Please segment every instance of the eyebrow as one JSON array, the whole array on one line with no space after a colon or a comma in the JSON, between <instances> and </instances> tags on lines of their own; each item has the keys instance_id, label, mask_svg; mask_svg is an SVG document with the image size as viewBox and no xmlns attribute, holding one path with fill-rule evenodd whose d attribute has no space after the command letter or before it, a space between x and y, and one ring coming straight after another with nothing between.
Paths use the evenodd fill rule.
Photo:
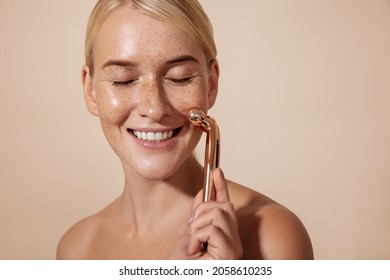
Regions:
<instances>
[{"instance_id":1,"label":"eyebrow","mask_svg":"<svg viewBox=\"0 0 390 280\"><path fill-rule=\"evenodd\" d=\"M114 60L109 60L103 64L102 69L113 66L126 67L131 67L136 66L136 64L128 60L124 60L120 59L118 60L112 59ZM184 56L180 56L167 61L167 65L175 64L189 61L190 62L194 62L199 63L199 61L194 57L190 55L182 55Z\"/></svg>"},{"instance_id":2,"label":"eyebrow","mask_svg":"<svg viewBox=\"0 0 390 280\"><path fill-rule=\"evenodd\" d=\"M167 64L174 64L184 62L190 61L188 62L194 62L199 63L199 61L194 57L190 55L182 55L184 56L180 56L175 58L168 61Z\"/></svg>"},{"instance_id":3,"label":"eyebrow","mask_svg":"<svg viewBox=\"0 0 390 280\"><path fill-rule=\"evenodd\" d=\"M113 66L127 67L134 66L136 65L130 61L126 60L109 60L103 64L102 69Z\"/></svg>"}]
</instances>

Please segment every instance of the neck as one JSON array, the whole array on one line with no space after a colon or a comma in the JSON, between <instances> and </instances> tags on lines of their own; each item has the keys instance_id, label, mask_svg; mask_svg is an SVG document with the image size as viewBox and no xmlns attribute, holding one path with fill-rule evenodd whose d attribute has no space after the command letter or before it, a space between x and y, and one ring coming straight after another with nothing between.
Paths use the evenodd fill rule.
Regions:
<instances>
[{"instance_id":1,"label":"neck","mask_svg":"<svg viewBox=\"0 0 390 280\"><path fill-rule=\"evenodd\" d=\"M193 155L192 155L174 175L164 180L150 180L143 178L124 167L125 175L125 186L124 191L120 199L120 210L126 221L130 222L138 233L147 232L152 228L158 229L160 227L155 225L162 225L170 223L174 220L182 220L187 218L190 213L192 205L192 201L198 191L201 189L203 180L203 169Z\"/></svg>"}]
</instances>

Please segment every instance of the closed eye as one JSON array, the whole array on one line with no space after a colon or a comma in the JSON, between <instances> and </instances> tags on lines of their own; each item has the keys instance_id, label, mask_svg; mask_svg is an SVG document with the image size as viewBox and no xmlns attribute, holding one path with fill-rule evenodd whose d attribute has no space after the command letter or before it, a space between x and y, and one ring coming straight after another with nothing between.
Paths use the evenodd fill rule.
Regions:
<instances>
[{"instance_id":1,"label":"closed eye","mask_svg":"<svg viewBox=\"0 0 390 280\"><path fill-rule=\"evenodd\" d=\"M119 87L123 86L127 86L135 82L136 80L134 79L130 79L132 80L122 81L116 81L112 82L112 85L115 86Z\"/></svg>"},{"instance_id":2,"label":"closed eye","mask_svg":"<svg viewBox=\"0 0 390 280\"><path fill-rule=\"evenodd\" d=\"M168 79L174 83L179 84L183 84L190 83L193 79L195 77L188 77L184 78L178 79L172 78L170 78Z\"/></svg>"}]
</instances>

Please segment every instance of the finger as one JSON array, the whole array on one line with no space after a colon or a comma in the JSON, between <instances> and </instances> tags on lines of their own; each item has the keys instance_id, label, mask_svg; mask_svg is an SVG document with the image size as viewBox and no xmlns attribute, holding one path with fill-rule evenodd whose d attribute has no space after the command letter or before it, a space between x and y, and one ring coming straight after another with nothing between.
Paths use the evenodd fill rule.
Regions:
<instances>
[{"instance_id":1,"label":"finger","mask_svg":"<svg viewBox=\"0 0 390 280\"><path fill-rule=\"evenodd\" d=\"M229 240L233 240L238 237L237 222L236 216L234 212L234 208L231 202L221 203L213 202L209 202L201 205L196 209L195 213L195 217L189 227L189 234L192 235L197 231L207 226L212 225L222 230Z\"/></svg>"},{"instance_id":2,"label":"finger","mask_svg":"<svg viewBox=\"0 0 390 280\"><path fill-rule=\"evenodd\" d=\"M203 203L196 208L194 212L195 213L194 218L191 223L191 233L195 230L206 226L210 224L213 224L218 227L222 229L228 230L234 228L236 224L236 217L233 204L229 202L222 203L210 201L206 203Z\"/></svg>"},{"instance_id":3,"label":"finger","mask_svg":"<svg viewBox=\"0 0 390 280\"><path fill-rule=\"evenodd\" d=\"M188 249L188 254L194 254L198 253L202 251L202 244L207 244L207 252L201 257L207 259L211 258L218 259L229 259L232 257L229 257L234 251L231 245L231 243L226 237L224 233L218 228L212 225L207 226L198 231L193 235L191 237L190 243Z\"/></svg>"},{"instance_id":4,"label":"finger","mask_svg":"<svg viewBox=\"0 0 390 280\"><path fill-rule=\"evenodd\" d=\"M227 183L221 168L217 168L214 172L214 184L216 195L216 201L219 202L225 202L230 201L229 192L228 193Z\"/></svg>"},{"instance_id":5,"label":"finger","mask_svg":"<svg viewBox=\"0 0 390 280\"><path fill-rule=\"evenodd\" d=\"M221 231L216 227L212 225L207 225L209 226L203 227L204 228L198 230L193 234L190 237L188 249L188 253L190 254L194 254L205 249L201 246L207 243L207 245L211 238L212 239L219 239L223 237ZM214 241L214 247L215 245L216 241ZM206 248L209 249L209 247Z\"/></svg>"}]
</instances>

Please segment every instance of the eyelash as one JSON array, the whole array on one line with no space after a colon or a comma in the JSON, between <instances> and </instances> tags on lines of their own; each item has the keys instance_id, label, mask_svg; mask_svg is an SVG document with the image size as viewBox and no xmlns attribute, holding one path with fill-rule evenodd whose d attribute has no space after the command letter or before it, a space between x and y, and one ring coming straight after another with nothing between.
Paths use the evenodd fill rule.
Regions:
<instances>
[{"instance_id":1,"label":"eyelash","mask_svg":"<svg viewBox=\"0 0 390 280\"><path fill-rule=\"evenodd\" d=\"M134 82L136 81L134 80L129 80L125 81L115 81L111 84L114 86L119 87L127 86L133 83Z\"/></svg>"},{"instance_id":2,"label":"eyelash","mask_svg":"<svg viewBox=\"0 0 390 280\"><path fill-rule=\"evenodd\" d=\"M174 83L179 84L186 84L192 82L192 81L194 77L186 77L188 78L176 79L172 79L174 78L168 79Z\"/></svg>"},{"instance_id":3,"label":"eyelash","mask_svg":"<svg viewBox=\"0 0 390 280\"><path fill-rule=\"evenodd\" d=\"M179 79L169 78L167 79L176 84L182 85L186 84L191 83L194 77L190 77ZM112 84L113 86L118 87L123 87L128 86L135 82L137 80L133 79L135 80L119 81L113 81Z\"/></svg>"}]
</instances>

